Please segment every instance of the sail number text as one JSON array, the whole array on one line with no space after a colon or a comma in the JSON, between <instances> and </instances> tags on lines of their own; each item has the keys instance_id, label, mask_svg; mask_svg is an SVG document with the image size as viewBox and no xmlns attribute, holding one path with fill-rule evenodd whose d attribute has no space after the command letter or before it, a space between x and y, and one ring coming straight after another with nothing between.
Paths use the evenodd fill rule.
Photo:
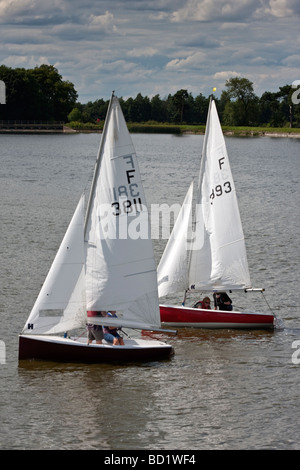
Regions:
<instances>
[{"instance_id":1,"label":"sail number text","mask_svg":"<svg viewBox=\"0 0 300 470\"><path fill-rule=\"evenodd\" d=\"M225 163L226 163L226 159L227 158L223 157L219 159L218 160L218 170L215 174L215 180L216 186L212 188L211 193L209 197L210 199L210 203L213 204L214 199L232 191L232 186L230 182L231 181L226 180L229 176Z\"/></svg>"},{"instance_id":2,"label":"sail number text","mask_svg":"<svg viewBox=\"0 0 300 470\"><path fill-rule=\"evenodd\" d=\"M122 200L122 202L121 203L116 201L112 203L112 208L113 206L115 210L112 215L118 216L122 214L122 213L129 214L134 211L139 212L143 210L142 208L142 204L141 199L140 197L136 198L133 198L132 202L130 199Z\"/></svg>"},{"instance_id":3,"label":"sail number text","mask_svg":"<svg viewBox=\"0 0 300 470\"><path fill-rule=\"evenodd\" d=\"M212 188L212 190L210 196L211 204L213 204L213 201L215 197L219 197L223 195L225 193L229 193L233 190L229 181L227 181L222 184L224 185L219 184L214 187L216 188Z\"/></svg>"},{"instance_id":4,"label":"sail number text","mask_svg":"<svg viewBox=\"0 0 300 470\"><path fill-rule=\"evenodd\" d=\"M141 212L143 209L143 205L139 189L139 185L133 182L135 175L135 168L133 159L132 155L126 155L122 157L127 165L128 164L132 167L125 170L126 180L127 184L125 184L112 188L111 192L114 200L111 205L114 208L113 215L118 216L125 214L129 214L133 212Z\"/></svg>"}]
</instances>

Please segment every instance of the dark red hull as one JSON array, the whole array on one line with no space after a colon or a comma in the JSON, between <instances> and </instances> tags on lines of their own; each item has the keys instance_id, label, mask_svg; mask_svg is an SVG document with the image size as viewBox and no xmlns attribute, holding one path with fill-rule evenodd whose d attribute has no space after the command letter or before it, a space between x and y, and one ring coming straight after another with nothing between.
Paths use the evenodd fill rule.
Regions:
<instances>
[{"instance_id":1,"label":"dark red hull","mask_svg":"<svg viewBox=\"0 0 300 470\"><path fill-rule=\"evenodd\" d=\"M270 329L274 328L274 323L275 319L272 314L235 312L215 310L205 310L179 306L164 305L160 305L161 325L176 328L184 327L197 328L232 328L255 329L259 328L264 329Z\"/></svg>"},{"instance_id":2,"label":"dark red hull","mask_svg":"<svg viewBox=\"0 0 300 470\"><path fill-rule=\"evenodd\" d=\"M160 360L169 359L173 353L173 349L170 345L157 341L133 340L125 341L125 346L98 345L94 344L88 345L85 343L73 340L56 337L46 337L30 335L21 335L19 338L19 360L28 360L33 359L60 362L102 363L146 362Z\"/></svg>"}]
</instances>

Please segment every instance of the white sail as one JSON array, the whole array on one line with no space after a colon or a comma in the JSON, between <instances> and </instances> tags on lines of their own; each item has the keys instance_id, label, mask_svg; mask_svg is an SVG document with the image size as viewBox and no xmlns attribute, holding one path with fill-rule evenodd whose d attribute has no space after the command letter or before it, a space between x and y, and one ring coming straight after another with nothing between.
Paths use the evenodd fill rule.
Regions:
<instances>
[{"instance_id":1,"label":"white sail","mask_svg":"<svg viewBox=\"0 0 300 470\"><path fill-rule=\"evenodd\" d=\"M98 320L103 324L108 323L137 328L160 328L156 269L146 202L135 151L118 99L113 96L109 108L98 156L88 211L85 234L86 246L86 284L87 310L100 311L117 310L118 320Z\"/></svg>"},{"instance_id":2,"label":"white sail","mask_svg":"<svg viewBox=\"0 0 300 470\"><path fill-rule=\"evenodd\" d=\"M84 196L82 196L79 202L72 219L40 292L23 330L28 334L47 334L58 333L84 326L86 319L85 281L84 270L84 239L83 235L84 219Z\"/></svg>"},{"instance_id":3,"label":"white sail","mask_svg":"<svg viewBox=\"0 0 300 470\"><path fill-rule=\"evenodd\" d=\"M219 290L250 288L250 279L243 231L239 211L235 188L228 157L224 138L214 101L211 101L207 122L199 179L198 195L196 207L195 231L197 235L191 254L189 278L189 288Z\"/></svg>"},{"instance_id":4,"label":"white sail","mask_svg":"<svg viewBox=\"0 0 300 470\"><path fill-rule=\"evenodd\" d=\"M173 293L183 291L187 288L188 270L189 244L191 214L193 194L193 181L188 190L183 204L177 218L157 270L158 286L159 297L161 297Z\"/></svg>"},{"instance_id":5,"label":"white sail","mask_svg":"<svg viewBox=\"0 0 300 470\"><path fill-rule=\"evenodd\" d=\"M172 233L159 265L158 272L159 293L160 297L177 291L190 289L203 290L227 290L242 289L251 287L244 237L239 211L235 187L231 171L224 138L214 101L212 100L209 108L200 169L195 211L193 225L192 238L189 244L190 251L185 281L182 266L187 258L187 251L182 247L184 240L179 240L178 235L187 233L187 219L179 220L180 230L178 229L177 220L174 229L176 236ZM182 255L178 254L180 249L184 251Z\"/></svg>"}]
</instances>

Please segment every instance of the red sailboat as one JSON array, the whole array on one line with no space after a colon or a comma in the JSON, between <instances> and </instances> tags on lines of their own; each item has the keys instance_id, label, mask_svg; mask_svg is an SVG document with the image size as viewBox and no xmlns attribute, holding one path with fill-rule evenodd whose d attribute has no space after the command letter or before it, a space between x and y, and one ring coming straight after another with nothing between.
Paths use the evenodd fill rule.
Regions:
<instances>
[{"instance_id":1,"label":"red sailboat","mask_svg":"<svg viewBox=\"0 0 300 470\"><path fill-rule=\"evenodd\" d=\"M250 278L245 243L236 194L224 138L214 100L211 100L209 108L198 182L195 207L192 222L193 190L193 183L191 184L158 267L158 285L159 297L181 292L185 293L183 305L160 305L161 325L174 327L213 328L274 328L275 316L271 313L246 312L232 309L232 305L228 306L208 309L185 306L187 294L191 292L214 293L241 291L264 291L264 289L253 289Z\"/></svg>"}]
</instances>

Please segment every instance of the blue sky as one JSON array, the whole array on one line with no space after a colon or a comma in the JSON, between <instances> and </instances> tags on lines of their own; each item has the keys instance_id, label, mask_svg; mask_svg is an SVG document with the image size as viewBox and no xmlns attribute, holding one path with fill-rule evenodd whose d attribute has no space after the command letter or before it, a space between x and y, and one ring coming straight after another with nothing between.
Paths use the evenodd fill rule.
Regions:
<instances>
[{"instance_id":1,"label":"blue sky","mask_svg":"<svg viewBox=\"0 0 300 470\"><path fill-rule=\"evenodd\" d=\"M300 0L93 0L0 0L0 63L10 67L32 68L45 63L56 67L64 79L72 82L79 95L78 100L83 103L101 98L108 99L114 89L117 96L125 98L134 97L139 93L149 97L159 94L162 99L180 89L187 89L194 97L201 93L208 97L213 87L217 88L216 97L225 89L226 80L234 76L246 77L253 82L255 92L259 97L265 91L277 91L279 87L300 79Z\"/></svg>"}]
</instances>

